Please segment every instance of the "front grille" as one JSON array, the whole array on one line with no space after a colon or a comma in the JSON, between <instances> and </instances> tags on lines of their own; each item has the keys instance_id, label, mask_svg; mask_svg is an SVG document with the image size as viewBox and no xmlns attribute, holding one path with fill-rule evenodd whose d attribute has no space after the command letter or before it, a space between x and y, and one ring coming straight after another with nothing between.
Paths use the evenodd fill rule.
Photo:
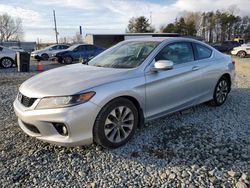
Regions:
<instances>
[{"instance_id":1,"label":"front grille","mask_svg":"<svg viewBox=\"0 0 250 188\"><path fill-rule=\"evenodd\" d=\"M20 93L18 95L18 99L21 103L23 105L26 107L28 107L32 106L35 101L37 98L30 98Z\"/></svg>"},{"instance_id":2,"label":"front grille","mask_svg":"<svg viewBox=\"0 0 250 188\"><path fill-rule=\"evenodd\" d=\"M37 127L34 126L34 125L23 122L22 122L25 126L25 127L31 131L32 132L38 134L40 134L40 132Z\"/></svg>"}]
</instances>

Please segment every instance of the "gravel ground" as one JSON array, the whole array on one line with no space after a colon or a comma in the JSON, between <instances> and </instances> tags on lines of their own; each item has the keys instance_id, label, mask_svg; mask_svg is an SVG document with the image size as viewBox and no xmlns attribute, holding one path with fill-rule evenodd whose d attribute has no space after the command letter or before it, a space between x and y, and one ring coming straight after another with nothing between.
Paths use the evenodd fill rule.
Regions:
<instances>
[{"instance_id":1,"label":"gravel ground","mask_svg":"<svg viewBox=\"0 0 250 188\"><path fill-rule=\"evenodd\" d=\"M18 126L16 117L13 111L12 103L17 93L19 85L25 80L36 73L15 73L15 69L5 70L0 70L0 178L0 187L28 187L32 186L43 187L167 187L230 187L245 188L250 187L250 117L249 113L250 105L250 59L237 59L237 75L235 83L227 101L223 106L215 108L204 104L192 108L182 113L176 113L152 122L146 127L139 130L131 141L123 147L112 150L103 149L95 144L89 146L68 148L51 145L37 140L26 135Z\"/></svg>"}]
</instances>

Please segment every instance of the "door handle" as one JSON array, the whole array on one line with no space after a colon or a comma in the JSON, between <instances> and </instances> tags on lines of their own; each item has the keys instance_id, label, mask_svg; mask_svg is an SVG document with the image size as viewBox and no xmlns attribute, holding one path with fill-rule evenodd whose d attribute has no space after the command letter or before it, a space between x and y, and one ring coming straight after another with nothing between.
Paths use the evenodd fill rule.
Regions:
<instances>
[{"instance_id":1,"label":"door handle","mask_svg":"<svg viewBox=\"0 0 250 188\"><path fill-rule=\"evenodd\" d=\"M193 66L192 69L192 71L195 71L200 69L200 67L198 66Z\"/></svg>"}]
</instances>

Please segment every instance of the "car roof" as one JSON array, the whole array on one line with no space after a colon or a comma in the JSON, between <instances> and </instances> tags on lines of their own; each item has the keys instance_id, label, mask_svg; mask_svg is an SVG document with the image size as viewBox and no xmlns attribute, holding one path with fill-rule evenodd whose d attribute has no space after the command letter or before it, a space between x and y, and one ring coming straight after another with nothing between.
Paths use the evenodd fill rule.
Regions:
<instances>
[{"instance_id":1,"label":"car roof","mask_svg":"<svg viewBox=\"0 0 250 188\"><path fill-rule=\"evenodd\" d=\"M46 47L51 47L61 45L63 45L70 46L66 44L62 44L58 43L60 44L53 44Z\"/></svg>"},{"instance_id":2,"label":"car roof","mask_svg":"<svg viewBox=\"0 0 250 188\"><path fill-rule=\"evenodd\" d=\"M188 37L146 37L144 38L145 37L141 38L129 39L122 42L131 41L149 41L162 43L163 42L190 42L197 43L201 45L205 46L211 49L211 50L215 50L214 49L211 45L207 44L204 42Z\"/></svg>"},{"instance_id":3,"label":"car roof","mask_svg":"<svg viewBox=\"0 0 250 188\"><path fill-rule=\"evenodd\" d=\"M197 42L201 43L200 41L192 38L186 37L144 37L142 38L137 38L125 40L126 41L150 41L161 42L168 41L166 42L179 41L184 41Z\"/></svg>"}]
</instances>

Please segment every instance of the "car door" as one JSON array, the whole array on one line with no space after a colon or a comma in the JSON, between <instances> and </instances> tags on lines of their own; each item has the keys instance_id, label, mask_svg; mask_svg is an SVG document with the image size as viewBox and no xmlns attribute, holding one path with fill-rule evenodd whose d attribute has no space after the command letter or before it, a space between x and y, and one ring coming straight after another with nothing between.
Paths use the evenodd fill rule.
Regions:
<instances>
[{"instance_id":1,"label":"car door","mask_svg":"<svg viewBox=\"0 0 250 188\"><path fill-rule=\"evenodd\" d=\"M92 45L86 45L86 55L87 59L89 59L95 56L96 56L96 47Z\"/></svg>"},{"instance_id":2,"label":"car door","mask_svg":"<svg viewBox=\"0 0 250 188\"><path fill-rule=\"evenodd\" d=\"M86 53L85 55L86 49L85 45L80 45L78 46L73 50L73 54L72 55L74 60L80 60L78 59L83 58L84 60Z\"/></svg>"},{"instance_id":3,"label":"car door","mask_svg":"<svg viewBox=\"0 0 250 188\"><path fill-rule=\"evenodd\" d=\"M196 103L196 99L199 98L200 93L201 75L198 64L194 59L194 55L192 46L190 42L176 42L167 45L155 56L154 61L150 66L155 62L159 60L171 60L174 64L173 69L155 72L148 70L151 68L147 68L145 73L146 83L146 114L149 119L153 119L174 111L176 111L192 105Z\"/></svg>"}]
</instances>

